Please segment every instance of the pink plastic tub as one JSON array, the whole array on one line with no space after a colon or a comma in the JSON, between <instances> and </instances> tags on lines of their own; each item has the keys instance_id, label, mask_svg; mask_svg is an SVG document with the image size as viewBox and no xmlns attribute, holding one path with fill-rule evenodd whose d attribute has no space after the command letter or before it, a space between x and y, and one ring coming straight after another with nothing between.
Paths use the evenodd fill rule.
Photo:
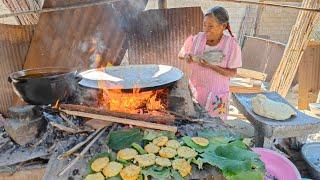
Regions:
<instances>
[{"instance_id":1,"label":"pink plastic tub","mask_svg":"<svg viewBox=\"0 0 320 180\"><path fill-rule=\"evenodd\" d=\"M278 153L274 151L268 149L262 148L253 148L253 151L259 154L260 155L260 159L265 163L266 170L268 175L265 178L265 180L275 179L280 180L302 180L301 176L299 172L293 163L285 157Z\"/></svg>"}]
</instances>

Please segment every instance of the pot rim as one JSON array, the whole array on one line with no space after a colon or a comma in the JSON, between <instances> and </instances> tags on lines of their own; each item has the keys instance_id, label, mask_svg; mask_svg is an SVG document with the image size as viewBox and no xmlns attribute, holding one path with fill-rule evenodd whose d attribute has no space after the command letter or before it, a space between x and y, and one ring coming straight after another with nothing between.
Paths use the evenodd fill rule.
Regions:
<instances>
[{"instance_id":1,"label":"pot rim","mask_svg":"<svg viewBox=\"0 0 320 180\"><path fill-rule=\"evenodd\" d=\"M64 76L71 73L77 74L77 70L75 68L61 67L44 67L42 68L32 68L19 71L14 72L9 75L9 77L13 80L31 79L31 78L22 78L22 77L31 72L38 73L59 73L59 74L49 76L37 77L32 77L33 80L34 79L41 79L56 78L62 76Z\"/></svg>"}]
</instances>

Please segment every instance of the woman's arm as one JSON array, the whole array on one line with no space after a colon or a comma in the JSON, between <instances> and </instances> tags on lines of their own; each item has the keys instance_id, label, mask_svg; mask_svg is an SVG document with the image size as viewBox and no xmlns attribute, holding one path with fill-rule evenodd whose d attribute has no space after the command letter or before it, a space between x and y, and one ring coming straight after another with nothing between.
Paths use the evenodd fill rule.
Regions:
<instances>
[{"instance_id":1,"label":"woman's arm","mask_svg":"<svg viewBox=\"0 0 320 180\"><path fill-rule=\"evenodd\" d=\"M199 64L202 66L210 68L220 74L224 76L231 77L237 76L235 75L237 74L237 70L235 67L234 69L226 68L218 67L220 66L210 64L203 60L200 60Z\"/></svg>"}]
</instances>

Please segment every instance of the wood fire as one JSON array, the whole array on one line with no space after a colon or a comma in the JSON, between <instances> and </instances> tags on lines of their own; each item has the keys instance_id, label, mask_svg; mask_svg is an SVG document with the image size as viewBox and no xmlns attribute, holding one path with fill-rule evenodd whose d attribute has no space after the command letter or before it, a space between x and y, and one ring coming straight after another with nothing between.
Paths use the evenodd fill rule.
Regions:
<instances>
[{"instance_id":1,"label":"wood fire","mask_svg":"<svg viewBox=\"0 0 320 180\"><path fill-rule=\"evenodd\" d=\"M163 89L154 90L148 91L142 91L138 88L134 88L133 92L126 92L120 89L118 90L111 90L103 89L102 96L98 99L100 100L100 104L107 108L108 110L121 112L132 113L138 113L142 114L145 113L155 113L155 111L162 111L167 109L167 102L168 90L167 88Z\"/></svg>"}]
</instances>

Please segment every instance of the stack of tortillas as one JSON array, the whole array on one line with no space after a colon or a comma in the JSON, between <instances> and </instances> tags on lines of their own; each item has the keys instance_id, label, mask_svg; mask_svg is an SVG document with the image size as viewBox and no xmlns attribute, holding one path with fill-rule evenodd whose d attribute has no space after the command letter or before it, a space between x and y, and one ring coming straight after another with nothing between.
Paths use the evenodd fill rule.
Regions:
<instances>
[{"instance_id":1,"label":"stack of tortillas","mask_svg":"<svg viewBox=\"0 0 320 180\"><path fill-rule=\"evenodd\" d=\"M252 107L254 112L259 115L264 117L276 120L284 120L288 119L292 116L296 116L296 111L290 106L284 103L278 102L268 99L265 95L261 94L258 94L257 96L252 99Z\"/></svg>"}]
</instances>

